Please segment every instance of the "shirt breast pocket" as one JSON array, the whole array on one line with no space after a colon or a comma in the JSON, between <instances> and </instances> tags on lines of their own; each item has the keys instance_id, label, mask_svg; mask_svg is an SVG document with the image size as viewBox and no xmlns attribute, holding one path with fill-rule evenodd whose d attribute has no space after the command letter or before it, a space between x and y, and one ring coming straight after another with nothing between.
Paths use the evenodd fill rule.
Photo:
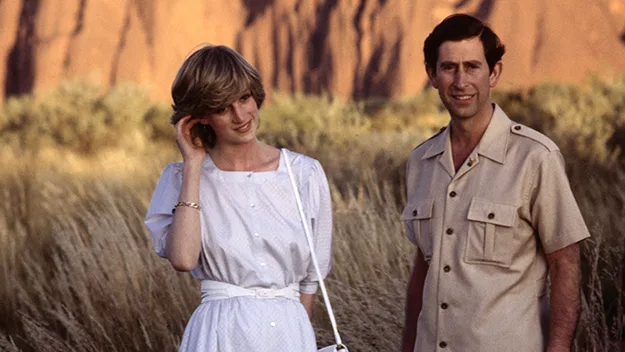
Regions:
<instances>
[{"instance_id":1,"label":"shirt breast pocket","mask_svg":"<svg viewBox=\"0 0 625 352\"><path fill-rule=\"evenodd\" d=\"M495 265L505 267L510 267L514 251L514 227L517 216L517 207L513 205L499 203L479 198L473 198L468 213L469 226L465 254L465 262L470 263Z\"/></svg>"},{"instance_id":2,"label":"shirt breast pocket","mask_svg":"<svg viewBox=\"0 0 625 352\"><path fill-rule=\"evenodd\" d=\"M430 198L426 200L421 200L408 203L402 214L401 218L414 235L413 239L423 254L427 262L432 258L432 245L433 241L432 236L432 216L433 202Z\"/></svg>"}]
</instances>

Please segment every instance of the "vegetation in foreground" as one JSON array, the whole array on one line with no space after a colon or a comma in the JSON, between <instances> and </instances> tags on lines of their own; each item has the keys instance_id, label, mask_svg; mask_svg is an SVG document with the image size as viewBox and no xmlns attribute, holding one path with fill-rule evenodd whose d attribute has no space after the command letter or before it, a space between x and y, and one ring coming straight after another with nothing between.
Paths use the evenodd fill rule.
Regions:
<instances>
[{"instance_id":1,"label":"vegetation in foreground","mask_svg":"<svg viewBox=\"0 0 625 352\"><path fill-rule=\"evenodd\" d=\"M0 112L0 193L0 328L0 351L175 351L188 316L199 302L199 286L189 275L178 273L152 252L150 240L142 221L158 175L167 163L178 158L173 139L173 128L167 125L169 108L151 103L141 88L123 85L103 94L97 86L84 83L69 83L43 96L28 96L7 101ZM416 97L395 101L373 100L357 103L343 103L324 97L274 96L272 103L262 109L262 140L310 155L322 161L332 187L335 219L334 266L328 284L343 337L354 351L398 351L403 321L404 291L415 248L405 239L399 215L405 200L403 170L406 158L414 146L446 123L447 117L434 92L427 91ZM573 188L593 237L583 244L583 310L575 346L576 351L623 351L625 234L623 224L625 212L625 81L625 77L592 79L584 86L549 84L521 90L499 91L495 99L511 117L551 136L562 148ZM332 337L320 300L314 321L320 344L330 344Z\"/></svg>"}]
</instances>

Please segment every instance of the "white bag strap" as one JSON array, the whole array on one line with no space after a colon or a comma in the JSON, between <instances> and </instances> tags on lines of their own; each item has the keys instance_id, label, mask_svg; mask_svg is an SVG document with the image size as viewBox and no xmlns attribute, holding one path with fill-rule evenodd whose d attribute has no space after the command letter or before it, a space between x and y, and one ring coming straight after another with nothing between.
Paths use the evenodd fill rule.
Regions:
<instances>
[{"instance_id":1,"label":"white bag strap","mask_svg":"<svg viewBox=\"0 0 625 352\"><path fill-rule=\"evenodd\" d=\"M331 323L333 330L337 346L337 350L346 349L343 344L338 330L335 318L323 279L318 263L314 245L303 209L302 203L295 179L292 172L288 156L285 148L282 148L281 150L289 175L300 215L306 235L314 267L316 271L323 297Z\"/></svg>"}]
</instances>

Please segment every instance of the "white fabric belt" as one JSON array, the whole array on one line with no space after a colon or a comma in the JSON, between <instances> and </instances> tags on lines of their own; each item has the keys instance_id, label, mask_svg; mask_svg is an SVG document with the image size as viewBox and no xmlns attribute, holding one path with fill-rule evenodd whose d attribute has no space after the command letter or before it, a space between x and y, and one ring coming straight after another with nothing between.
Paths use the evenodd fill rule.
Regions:
<instances>
[{"instance_id":1,"label":"white fabric belt","mask_svg":"<svg viewBox=\"0 0 625 352\"><path fill-rule=\"evenodd\" d=\"M237 297L251 297L259 299L285 298L298 301L300 297L300 286L298 282L281 289L257 288L245 288L218 281L206 280L201 280L202 303L209 301Z\"/></svg>"}]
</instances>

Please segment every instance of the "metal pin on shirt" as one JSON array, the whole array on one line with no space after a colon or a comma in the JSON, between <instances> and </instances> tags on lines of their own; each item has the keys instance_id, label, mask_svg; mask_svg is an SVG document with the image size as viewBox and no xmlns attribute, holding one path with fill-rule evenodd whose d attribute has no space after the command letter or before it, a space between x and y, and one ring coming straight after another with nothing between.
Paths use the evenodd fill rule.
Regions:
<instances>
[{"instance_id":1,"label":"metal pin on shirt","mask_svg":"<svg viewBox=\"0 0 625 352\"><path fill-rule=\"evenodd\" d=\"M469 161L467 165L470 167L476 162L476 158L474 157L470 157Z\"/></svg>"}]
</instances>

